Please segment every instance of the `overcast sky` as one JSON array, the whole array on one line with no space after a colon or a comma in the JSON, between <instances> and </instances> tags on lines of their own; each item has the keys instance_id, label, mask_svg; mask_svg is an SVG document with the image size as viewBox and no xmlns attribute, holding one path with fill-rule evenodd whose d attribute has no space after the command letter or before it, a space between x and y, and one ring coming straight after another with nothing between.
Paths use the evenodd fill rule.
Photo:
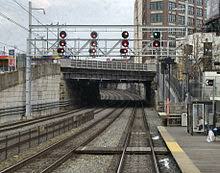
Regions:
<instances>
[{"instance_id":1,"label":"overcast sky","mask_svg":"<svg viewBox=\"0 0 220 173\"><path fill-rule=\"evenodd\" d=\"M46 16L40 11L34 11L34 16L36 16L42 23L47 24L55 23L59 22L61 24L133 24L133 16L134 0L32 0L33 7L40 8L44 8L46 12ZM24 51L26 48L26 39L28 34L25 30L20 28L6 19L0 15L0 49L2 50L4 45L1 42L11 45L15 45ZM27 9L28 9L28 0L0 0L0 12L23 26L28 27L28 13L26 12L13 1L17 1L19 3ZM36 20L34 23L37 24Z\"/></svg>"}]
</instances>

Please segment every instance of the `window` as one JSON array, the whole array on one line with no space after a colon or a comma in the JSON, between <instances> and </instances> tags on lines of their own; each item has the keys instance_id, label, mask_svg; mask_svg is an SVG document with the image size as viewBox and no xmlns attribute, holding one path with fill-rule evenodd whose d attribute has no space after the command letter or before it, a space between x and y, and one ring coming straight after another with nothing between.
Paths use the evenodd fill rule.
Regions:
<instances>
[{"instance_id":1,"label":"window","mask_svg":"<svg viewBox=\"0 0 220 173\"><path fill-rule=\"evenodd\" d=\"M178 24L181 25L185 25L185 16L178 16Z\"/></svg>"},{"instance_id":2,"label":"window","mask_svg":"<svg viewBox=\"0 0 220 173\"><path fill-rule=\"evenodd\" d=\"M189 0L189 3L194 4L194 0Z\"/></svg>"},{"instance_id":3,"label":"window","mask_svg":"<svg viewBox=\"0 0 220 173\"><path fill-rule=\"evenodd\" d=\"M176 8L176 3L174 2L169 2L168 7L169 10L171 10L175 8Z\"/></svg>"},{"instance_id":4,"label":"window","mask_svg":"<svg viewBox=\"0 0 220 173\"><path fill-rule=\"evenodd\" d=\"M194 26L194 18L188 18L188 25L190 26Z\"/></svg>"},{"instance_id":5,"label":"window","mask_svg":"<svg viewBox=\"0 0 220 173\"><path fill-rule=\"evenodd\" d=\"M194 15L194 7L190 6L189 7L189 13L190 15Z\"/></svg>"},{"instance_id":6,"label":"window","mask_svg":"<svg viewBox=\"0 0 220 173\"><path fill-rule=\"evenodd\" d=\"M175 23L176 21L176 15L170 14L169 14L168 18L168 22L171 23Z\"/></svg>"},{"instance_id":7,"label":"window","mask_svg":"<svg viewBox=\"0 0 220 173\"><path fill-rule=\"evenodd\" d=\"M184 9L178 12L180 13L185 13L185 4L179 4L178 7L180 9Z\"/></svg>"},{"instance_id":8,"label":"window","mask_svg":"<svg viewBox=\"0 0 220 173\"><path fill-rule=\"evenodd\" d=\"M203 15L203 10L199 8L197 8L196 13L197 16L202 17Z\"/></svg>"},{"instance_id":9,"label":"window","mask_svg":"<svg viewBox=\"0 0 220 173\"><path fill-rule=\"evenodd\" d=\"M203 2L202 4L202 0L197 0L196 3L198 6L202 6Z\"/></svg>"},{"instance_id":10,"label":"window","mask_svg":"<svg viewBox=\"0 0 220 173\"><path fill-rule=\"evenodd\" d=\"M162 13L157 13L155 14L151 14L151 22L154 23L158 23L164 21L162 20L163 18Z\"/></svg>"},{"instance_id":11,"label":"window","mask_svg":"<svg viewBox=\"0 0 220 173\"><path fill-rule=\"evenodd\" d=\"M164 8L164 3L161 1L157 2L151 2L150 5L150 9L153 10L163 10Z\"/></svg>"},{"instance_id":12,"label":"window","mask_svg":"<svg viewBox=\"0 0 220 173\"><path fill-rule=\"evenodd\" d=\"M196 21L196 25L199 29L200 28L203 26L203 21L198 19Z\"/></svg>"}]
</instances>

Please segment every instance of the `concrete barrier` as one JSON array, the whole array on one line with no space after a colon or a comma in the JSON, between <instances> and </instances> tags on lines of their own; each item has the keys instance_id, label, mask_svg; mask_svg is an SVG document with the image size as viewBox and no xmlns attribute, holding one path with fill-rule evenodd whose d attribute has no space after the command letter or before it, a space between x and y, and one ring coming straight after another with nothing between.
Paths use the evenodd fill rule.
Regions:
<instances>
[{"instance_id":1,"label":"concrete barrier","mask_svg":"<svg viewBox=\"0 0 220 173\"><path fill-rule=\"evenodd\" d=\"M55 102L60 102L60 64L52 64L46 63L48 64L34 65L32 67L32 75L31 98L31 105L42 105ZM0 74L0 109L7 110L16 107L25 107L25 86L26 88L25 81L25 68L21 68L17 71L9 72ZM37 116L38 113L41 116L54 113L59 111L59 106L50 110L43 110L39 112L33 113L33 116ZM12 121L20 119L22 115L18 113L16 113L11 116L3 117L0 120L1 121Z\"/></svg>"},{"instance_id":2,"label":"concrete barrier","mask_svg":"<svg viewBox=\"0 0 220 173\"><path fill-rule=\"evenodd\" d=\"M18 71L8 72L1 74L0 75L0 91L1 91L8 88L15 86L19 84L21 84L25 83L25 68L20 68ZM60 65L58 64L43 64L41 65L33 65L32 68L32 80L34 80L38 79L42 77L53 75L60 75Z\"/></svg>"}]
</instances>

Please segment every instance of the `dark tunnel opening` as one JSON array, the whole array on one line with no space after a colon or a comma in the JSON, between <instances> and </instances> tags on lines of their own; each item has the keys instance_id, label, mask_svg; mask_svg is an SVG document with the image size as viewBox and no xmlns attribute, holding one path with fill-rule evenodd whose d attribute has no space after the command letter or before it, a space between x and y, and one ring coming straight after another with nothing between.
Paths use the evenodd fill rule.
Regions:
<instances>
[{"instance_id":1,"label":"dark tunnel opening","mask_svg":"<svg viewBox=\"0 0 220 173\"><path fill-rule=\"evenodd\" d=\"M70 99L73 105L84 106L99 106L101 107L115 105L119 106L125 101L132 106L138 102L142 102L146 106L152 107L154 104L154 93L151 87L151 83L125 83L109 81L86 80L64 80L62 87L62 94L61 99Z\"/></svg>"}]
</instances>

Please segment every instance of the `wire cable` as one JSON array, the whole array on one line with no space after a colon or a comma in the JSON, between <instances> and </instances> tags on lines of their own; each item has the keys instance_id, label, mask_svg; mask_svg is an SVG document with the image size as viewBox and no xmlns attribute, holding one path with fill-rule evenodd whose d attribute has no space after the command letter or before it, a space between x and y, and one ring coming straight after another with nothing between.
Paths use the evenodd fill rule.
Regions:
<instances>
[{"instance_id":1,"label":"wire cable","mask_svg":"<svg viewBox=\"0 0 220 173\"><path fill-rule=\"evenodd\" d=\"M29 29L15 21L1 12L0 11L0 16L1 16L11 22L23 29L27 31L29 31Z\"/></svg>"},{"instance_id":2,"label":"wire cable","mask_svg":"<svg viewBox=\"0 0 220 173\"><path fill-rule=\"evenodd\" d=\"M13 1L26 12L32 16L37 22L43 26L45 26L42 22L31 13L20 3L19 3L15 0L11 0ZM53 31L49 30L47 31L50 31L53 35L57 36ZM46 26L45 28L47 29Z\"/></svg>"},{"instance_id":3,"label":"wire cable","mask_svg":"<svg viewBox=\"0 0 220 173\"><path fill-rule=\"evenodd\" d=\"M0 40L0 44L10 47L15 48L16 46L16 49L20 51L25 53L26 51L23 50L18 48L16 45L10 45L5 43L1 41Z\"/></svg>"},{"instance_id":4,"label":"wire cable","mask_svg":"<svg viewBox=\"0 0 220 173\"><path fill-rule=\"evenodd\" d=\"M28 33L29 31L30 30L26 27L20 24L6 15L1 12L0 11L0 16L1 16L14 24L27 31ZM33 34L39 37L42 37L38 34L35 33Z\"/></svg>"}]
</instances>

